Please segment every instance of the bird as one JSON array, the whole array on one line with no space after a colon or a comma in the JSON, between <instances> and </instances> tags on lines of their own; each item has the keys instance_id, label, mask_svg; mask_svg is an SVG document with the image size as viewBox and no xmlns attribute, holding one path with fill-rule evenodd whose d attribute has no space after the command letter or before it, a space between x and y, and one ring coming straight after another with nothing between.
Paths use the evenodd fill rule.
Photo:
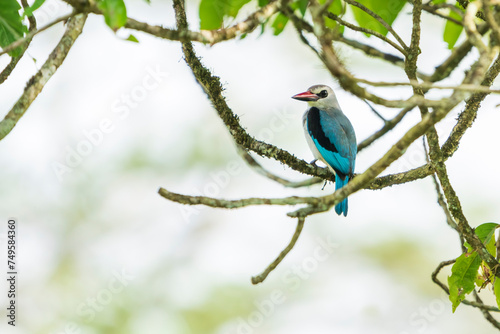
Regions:
<instances>
[{"instance_id":1,"label":"bird","mask_svg":"<svg viewBox=\"0 0 500 334\"><path fill-rule=\"evenodd\" d=\"M332 88L325 85L315 85L310 87L307 91L292 96L293 99L308 102L308 107L303 116L303 124L307 142L315 158L312 164L319 160L325 163L335 174L335 180L336 190L343 188L353 176L357 151L357 143L354 128L349 120L342 111ZM348 210L348 199L346 198L335 206L335 210L337 214L347 216Z\"/></svg>"}]
</instances>

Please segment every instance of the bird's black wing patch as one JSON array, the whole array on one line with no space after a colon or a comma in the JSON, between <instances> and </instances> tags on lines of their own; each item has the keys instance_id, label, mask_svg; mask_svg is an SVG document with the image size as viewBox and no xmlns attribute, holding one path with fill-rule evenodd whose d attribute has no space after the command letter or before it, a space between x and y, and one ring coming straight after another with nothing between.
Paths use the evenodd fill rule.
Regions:
<instances>
[{"instance_id":1,"label":"bird's black wing patch","mask_svg":"<svg viewBox=\"0 0 500 334\"><path fill-rule=\"evenodd\" d=\"M315 107L311 107L309 111L307 117L307 128L309 133L313 138L317 140L318 144L327 150L333 152L337 153L338 149L335 146L326 136L321 126L319 109Z\"/></svg>"}]
</instances>

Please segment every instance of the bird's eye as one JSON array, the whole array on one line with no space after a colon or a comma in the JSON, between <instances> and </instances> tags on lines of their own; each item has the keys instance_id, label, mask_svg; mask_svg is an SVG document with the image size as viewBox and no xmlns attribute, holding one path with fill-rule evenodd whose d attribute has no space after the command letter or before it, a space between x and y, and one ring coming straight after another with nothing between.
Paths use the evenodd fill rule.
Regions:
<instances>
[{"instance_id":1,"label":"bird's eye","mask_svg":"<svg viewBox=\"0 0 500 334\"><path fill-rule=\"evenodd\" d=\"M322 90L319 94L316 94L321 98L326 98L328 96L328 92L326 90Z\"/></svg>"}]
</instances>

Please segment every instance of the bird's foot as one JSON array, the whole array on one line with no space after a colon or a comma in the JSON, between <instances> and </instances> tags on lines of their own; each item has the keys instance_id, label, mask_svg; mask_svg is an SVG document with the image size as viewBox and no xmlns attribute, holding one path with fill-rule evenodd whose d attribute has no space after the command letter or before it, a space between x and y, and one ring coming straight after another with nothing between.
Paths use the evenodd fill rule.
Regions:
<instances>
[{"instance_id":1,"label":"bird's foot","mask_svg":"<svg viewBox=\"0 0 500 334\"><path fill-rule=\"evenodd\" d=\"M315 159L311 161L310 164L316 167L318 167L316 163L318 160L319 159Z\"/></svg>"},{"instance_id":2,"label":"bird's foot","mask_svg":"<svg viewBox=\"0 0 500 334\"><path fill-rule=\"evenodd\" d=\"M324 190L325 187L328 181L329 180L325 180L324 184L321 190Z\"/></svg>"}]
</instances>

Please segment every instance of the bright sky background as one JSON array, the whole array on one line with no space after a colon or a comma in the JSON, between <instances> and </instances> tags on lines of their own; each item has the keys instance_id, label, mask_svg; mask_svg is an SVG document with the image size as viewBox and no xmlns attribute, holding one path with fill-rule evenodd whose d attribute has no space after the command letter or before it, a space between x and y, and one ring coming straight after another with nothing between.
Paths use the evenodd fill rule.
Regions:
<instances>
[{"instance_id":1,"label":"bright sky background","mask_svg":"<svg viewBox=\"0 0 500 334\"><path fill-rule=\"evenodd\" d=\"M250 277L260 273L288 243L297 223L286 216L291 207L251 207L233 211L181 206L167 201L156 193L160 186L179 193L211 195L228 199L258 196L321 195L331 193L335 186L287 189L257 174L240 160L231 138L183 60L180 44L133 32L140 44L120 40L104 24L103 19L92 14L69 56L16 127L0 144L0 219L17 218L19 225L18 328L7 328L4 311L0 311L0 333L279 333L395 333L494 332L478 310L461 305L453 315L447 297L429 278L438 263L460 255L458 235L447 226L430 178L380 191L360 191L350 197L349 217L338 217L333 211L308 218L296 247L262 285L251 286ZM360 142L383 125L362 101L341 90L311 51L303 46L290 26L280 37L255 32L242 40L221 43L214 46L194 45L204 64L222 79L228 103L250 134L279 146L307 161L313 160L302 132L301 117L307 105L289 98L316 83L332 85L342 108L353 124ZM498 222L500 217L497 143L500 139L498 96L486 100L474 125L463 138L458 152L447 163L450 178L462 202L463 210L472 226L491 221ZM7 83L0 86L0 100L4 115L16 101L30 76L41 66L65 29L60 24L37 37ZM341 57L355 75L373 80L404 81L404 71L342 48ZM449 53L441 39L442 23L433 17L424 16L422 52L418 65L429 74ZM142 1L127 1L130 17L173 28L175 23L170 1L153 0L150 7ZM398 129L359 154L355 171L361 173L375 161L420 117L415 110ZM406 170L425 163L420 140L384 173ZM59 0L47 0L41 11L40 26L69 11ZM296 181L305 178L274 161L259 159L267 168ZM410 38L408 6L393 25L406 41ZM443 140L454 123L458 109L436 127ZM377 91L393 99L407 97L409 89L390 89ZM191 28L197 30L197 2L187 4ZM54 168L68 159L74 163L69 172L57 173ZM69 155L78 149L90 152L79 161ZM398 111L376 107L385 117L392 118ZM494 305L490 288L481 292L481 297ZM461 78L458 71L444 83L454 84ZM0 280L0 296L7 290L4 280ZM365 40L365 36L345 31L353 38ZM2 226L1 244L5 246L5 230ZM4 298L0 298L0 310L5 310ZM120 30L118 37L128 37L128 33ZM3 67L9 59L2 57L0 63ZM375 39L368 42L383 48ZM90 135L95 144L86 144Z\"/></svg>"}]
</instances>

